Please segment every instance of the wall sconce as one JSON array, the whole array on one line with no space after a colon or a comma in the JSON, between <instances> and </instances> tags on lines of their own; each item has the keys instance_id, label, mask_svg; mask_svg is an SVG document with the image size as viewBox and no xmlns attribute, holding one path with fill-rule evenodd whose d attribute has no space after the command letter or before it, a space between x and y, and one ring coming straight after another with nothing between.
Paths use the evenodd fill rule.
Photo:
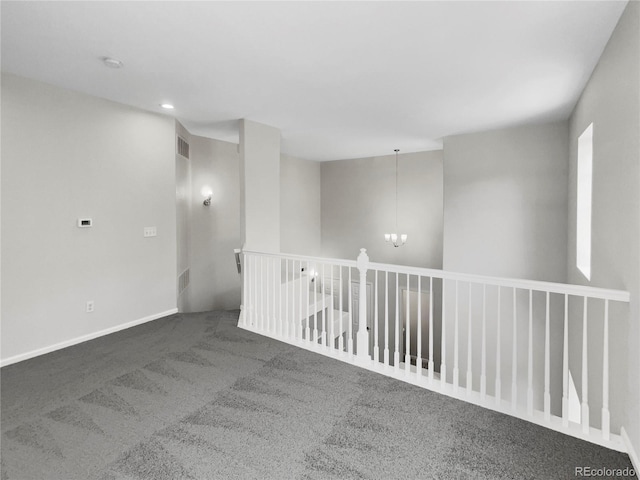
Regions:
<instances>
[{"instance_id":1,"label":"wall sconce","mask_svg":"<svg viewBox=\"0 0 640 480\"><path fill-rule=\"evenodd\" d=\"M211 187L205 185L201 190L201 194L204 198L203 205L208 206L212 205L211 204L212 196L212 191Z\"/></svg>"}]
</instances>

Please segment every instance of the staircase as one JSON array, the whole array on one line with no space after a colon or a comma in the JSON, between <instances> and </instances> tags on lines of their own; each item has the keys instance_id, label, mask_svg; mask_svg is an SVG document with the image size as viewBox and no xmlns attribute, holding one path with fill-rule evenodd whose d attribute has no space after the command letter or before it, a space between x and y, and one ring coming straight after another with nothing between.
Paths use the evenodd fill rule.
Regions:
<instances>
[{"instance_id":1,"label":"staircase","mask_svg":"<svg viewBox=\"0 0 640 480\"><path fill-rule=\"evenodd\" d=\"M286 269L281 268L279 276L275 267L273 275L269 273L263 276L268 291L273 293L272 297L264 293L256 295L252 307L252 313L259 322L267 328L271 328L285 336L289 335L324 345L330 345L332 340L335 348L344 348L349 330L351 316L350 312L339 310L339 305L334 306L334 298L327 290L316 275L308 274L308 269L304 271L305 267L297 267L297 271L293 271L293 265L286 265ZM284 322L277 319L287 319Z\"/></svg>"}]
</instances>

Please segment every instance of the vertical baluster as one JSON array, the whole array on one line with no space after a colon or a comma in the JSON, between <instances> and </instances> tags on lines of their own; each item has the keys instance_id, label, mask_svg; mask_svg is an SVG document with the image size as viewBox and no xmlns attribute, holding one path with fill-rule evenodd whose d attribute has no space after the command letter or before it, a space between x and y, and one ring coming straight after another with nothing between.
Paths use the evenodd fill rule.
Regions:
<instances>
[{"instance_id":1,"label":"vertical baluster","mask_svg":"<svg viewBox=\"0 0 640 480\"><path fill-rule=\"evenodd\" d=\"M261 290L263 287L263 282L260 282L260 267L261 257L259 260L258 256L254 255L253 257L254 271L253 269L254 298L254 328L259 329L261 321L261 297L262 299Z\"/></svg>"},{"instance_id":2,"label":"vertical baluster","mask_svg":"<svg viewBox=\"0 0 640 480\"><path fill-rule=\"evenodd\" d=\"M379 351L379 340L378 335L379 325L378 298L378 271L374 270L375 279L374 282L374 287L375 291L374 296L374 361L375 368L379 367L380 358Z\"/></svg>"},{"instance_id":3,"label":"vertical baluster","mask_svg":"<svg viewBox=\"0 0 640 480\"><path fill-rule=\"evenodd\" d=\"M486 396L486 284L483 284L482 307L482 329L481 340L482 344L481 349L481 373L480 382L481 398L484 400Z\"/></svg>"},{"instance_id":4,"label":"vertical baluster","mask_svg":"<svg viewBox=\"0 0 640 480\"><path fill-rule=\"evenodd\" d=\"M272 332L276 337L278 333L277 316L276 312L277 306L277 297L276 271L276 258L271 258L270 263L271 267L270 272L271 294L271 308Z\"/></svg>"},{"instance_id":5,"label":"vertical baluster","mask_svg":"<svg viewBox=\"0 0 640 480\"><path fill-rule=\"evenodd\" d=\"M321 283L322 287L322 329L321 336L323 345L326 346L328 345L327 340L328 340L327 321L327 317L326 292L325 264L323 262L322 267Z\"/></svg>"},{"instance_id":6,"label":"vertical baluster","mask_svg":"<svg viewBox=\"0 0 640 480\"><path fill-rule=\"evenodd\" d=\"M433 355L434 344L433 335L434 337L433 318L433 277L429 277L429 359L428 363L429 379L430 385L433 381L434 375L434 353Z\"/></svg>"},{"instance_id":7,"label":"vertical baluster","mask_svg":"<svg viewBox=\"0 0 640 480\"><path fill-rule=\"evenodd\" d=\"M277 295L275 279L275 271L276 267L274 258L270 258L268 261L268 269L270 288L270 330L274 336L277 336L277 321L276 314L277 302L276 295Z\"/></svg>"},{"instance_id":8,"label":"vertical baluster","mask_svg":"<svg viewBox=\"0 0 640 480\"><path fill-rule=\"evenodd\" d=\"M277 279L279 262L279 258L273 258L272 261L273 266L271 270L271 276L273 283L273 304L272 308L273 312L273 332L276 336L280 334L280 325L278 312L279 300L277 297L278 293L279 283Z\"/></svg>"},{"instance_id":9,"label":"vertical baluster","mask_svg":"<svg viewBox=\"0 0 640 480\"><path fill-rule=\"evenodd\" d=\"M340 335L338 345L339 343L339 349L341 353L344 352L344 331L345 333L343 322L344 313L343 308L343 277L342 272L343 268L341 265L339 268L339 309L340 313L339 322Z\"/></svg>"},{"instance_id":10,"label":"vertical baluster","mask_svg":"<svg viewBox=\"0 0 640 480\"><path fill-rule=\"evenodd\" d=\"M260 299L259 301L260 292L258 289L258 257L254 255L253 258L253 327L257 329L260 321Z\"/></svg>"},{"instance_id":11,"label":"vertical baluster","mask_svg":"<svg viewBox=\"0 0 640 480\"><path fill-rule=\"evenodd\" d=\"M271 258L268 262L270 266L269 272L270 276L269 279L271 287L271 296L270 300L271 304L271 331L276 338L278 334L277 315L276 316L277 303L277 288L275 280L276 260L275 258Z\"/></svg>"},{"instance_id":12,"label":"vertical baluster","mask_svg":"<svg viewBox=\"0 0 640 480\"><path fill-rule=\"evenodd\" d=\"M348 303L349 301L348 309L349 313L348 338L348 351L349 355L353 355L353 328L352 289L352 267L348 267Z\"/></svg>"},{"instance_id":13,"label":"vertical baluster","mask_svg":"<svg viewBox=\"0 0 640 480\"><path fill-rule=\"evenodd\" d=\"M258 285L257 281L258 275L258 260L256 256L252 254L252 269L251 273L252 291L252 306L251 310L252 326L255 329L257 329L259 321L259 312L258 289Z\"/></svg>"},{"instance_id":14,"label":"vertical baluster","mask_svg":"<svg viewBox=\"0 0 640 480\"><path fill-rule=\"evenodd\" d=\"M454 339L454 356L453 379L453 384L454 392L457 392L459 385L459 319L458 292L458 279L455 282L455 296Z\"/></svg>"},{"instance_id":15,"label":"vertical baluster","mask_svg":"<svg viewBox=\"0 0 640 480\"><path fill-rule=\"evenodd\" d=\"M314 301L313 310L314 324L313 335L313 339L314 347L318 347L318 317L317 319L318 307L317 297L318 285L317 265L316 263L314 270L312 281L313 281L313 303Z\"/></svg>"},{"instance_id":16,"label":"vertical baluster","mask_svg":"<svg viewBox=\"0 0 640 480\"><path fill-rule=\"evenodd\" d=\"M298 295L299 299L298 306L298 315L296 319L296 324L297 340L302 342L304 325L303 320L303 289L304 279L302 273L302 260L298 260L298 282L299 288Z\"/></svg>"},{"instance_id":17,"label":"vertical baluster","mask_svg":"<svg viewBox=\"0 0 640 480\"><path fill-rule=\"evenodd\" d=\"M282 271L282 259L278 257L277 262L277 266L275 274L275 278L278 286L278 310L277 317L279 336L284 338L284 324L283 326L284 317L282 307L282 279L281 275Z\"/></svg>"},{"instance_id":18,"label":"vertical baluster","mask_svg":"<svg viewBox=\"0 0 640 480\"><path fill-rule=\"evenodd\" d=\"M289 319L290 325L290 334L292 340L297 340L296 315L297 314L296 309L296 283L297 285L295 271L296 273L296 263L295 259L292 259L291 264L291 275L290 279L291 283L290 288L291 289L290 296L290 315Z\"/></svg>"},{"instance_id":19,"label":"vertical baluster","mask_svg":"<svg viewBox=\"0 0 640 480\"><path fill-rule=\"evenodd\" d=\"M310 315L310 288L311 284L312 276L311 272L309 268L309 262L307 259L306 263L306 267L307 279L305 282L305 301L306 307L305 330L305 338L307 343L310 344L311 342Z\"/></svg>"},{"instance_id":20,"label":"vertical baluster","mask_svg":"<svg viewBox=\"0 0 640 480\"><path fill-rule=\"evenodd\" d=\"M284 316L284 331L285 338L291 340L291 326L289 323L289 259L285 257L284 262L284 309L285 307ZM280 314L282 315L282 311Z\"/></svg>"},{"instance_id":21,"label":"vertical baluster","mask_svg":"<svg viewBox=\"0 0 640 480\"><path fill-rule=\"evenodd\" d=\"M569 406L568 401L569 372L568 363L568 294L564 294L564 322L563 345L563 384L562 407L562 420L563 426L568 427L569 423L568 414L568 410Z\"/></svg>"},{"instance_id":22,"label":"vertical baluster","mask_svg":"<svg viewBox=\"0 0 640 480\"><path fill-rule=\"evenodd\" d=\"M246 253L242 252L242 261L241 265L242 277L242 306L244 313L243 318L245 327L251 324L251 317L249 311L249 306L251 303L251 298L249 298L250 290L249 285L251 282L249 275L249 258Z\"/></svg>"},{"instance_id":23,"label":"vertical baluster","mask_svg":"<svg viewBox=\"0 0 640 480\"><path fill-rule=\"evenodd\" d=\"M546 422L551 420L550 407L550 312L549 310L550 294L547 290L546 295L545 327L545 343L544 378L544 413Z\"/></svg>"},{"instance_id":24,"label":"vertical baluster","mask_svg":"<svg viewBox=\"0 0 640 480\"><path fill-rule=\"evenodd\" d=\"M278 303L277 298L277 282L276 280L277 262L278 259L272 257L272 269L271 273L272 287L272 307L273 315L272 313L273 327L273 333L277 336L279 332L278 318L277 311Z\"/></svg>"},{"instance_id":25,"label":"vertical baluster","mask_svg":"<svg viewBox=\"0 0 640 480\"><path fill-rule=\"evenodd\" d=\"M408 273L406 276L407 287L406 288L406 303L405 322L404 320L406 330L405 335L405 375L410 375L411 360L410 349L411 351L410 336L410 277Z\"/></svg>"},{"instance_id":26,"label":"vertical baluster","mask_svg":"<svg viewBox=\"0 0 640 480\"><path fill-rule=\"evenodd\" d=\"M422 332L421 309L421 277L419 274L417 277L417 333L417 340L416 363L416 374L418 382L421 378L422 374Z\"/></svg>"},{"instance_id":27,"label":"vertical baluster","mask_svg":"<svg viewBox=\"0 0 640 480\"><path fill-rule=\"evenodd\" d=\"M271 268L272 260L269 256L266 259L266 272L265 276L267 287L266 305L267 319L267 332L272 333L272 327L273 317L272 306L273 300L271 297L273 294L273 289L272 285L273 281Z\"/></svg>"},{"instance_id":28,"label":"vertical baluster","mask_svg":"<svg viewBox=\"0 0 640 480\"><path fill-rule=\"evenodd\" d=\"M389 367L390 360L389 356L389 294L389 290L388 271L385 271L385 314L384 333L385 337L384 346L384 356L383 354L385 368Z\"/></svg>"},{"instance_id":29,"label":"vertical baluster","mask_svg":"<svg viewBox=\"0 0 640 480\"><path fill-rule=\"evenodd\" d=\"M395 325L394 364L394 368L397 372L399 368L400 357L399 350L399 339L400 335L399 330L399 274L395 273L396 282L395 284L396 288L395 293Z\"/></svg>"},{"instance_id":30,"label":"vertical baluster","mask_svg":"<svg viewBox=\"0 0 640 480\"><path fill-rule=\"evenodd\" d=\"M532 291L530 288L529 293L529 314L528 337L528 379L527 402L527 408L529 415L533 415L533 305L532 301L533 301Z\"/></svg>"},{"instance_id":31,"label":"vertical baluster","mask_svg":"<svg viewBox=\"0 0 640 480\"><path fill-rule=\"evenodd\" d=\"M242 253L241 267L242 281L242 296L241 300L242 318L242 325L245 326L247 325L247 319L248 311L247 307L248 301L247 279L247 275L246 254Z\"/></svg>"},{"instance_id":32,"label":"vertical baluster","mask_svg":"<svg viewBox=\"0 0 640 480\"><path fill-rule=\"evenodd\" d=\"M258 307L258 275L257 258L254 254L253 259L253 269L252 271L253 289L252 318L252 326L257 329L259 320Z\"/></svg>"},{"instance_id":33,"label":"vertical baluster","mask_svg":"<svg viewBox=\"0 0 640 480\"><path fill-rule=\"evenodd\" d=\"M446 309L446 290L445 292L446 283L444 277L442 279L442 299L441 342L441 355L440 378L440 383L441 389L444 389L447 381L446 358L446 321L445 317Z\"/></svg>"},{"instance_id":34,"label":"vertical baluster","mask_svg":"<svg viewBox=\"0 0 640 480\"><path fill-rule=\"evenodd\" d=\"M260 330L264 331L265 325L265 317L264 319L265 313L264 309L265 299L265 290L266 286L265 284L264 265L263 261L264 257L261 256L260 259L260 318Z\"/></svg>"},{"instance_id":35,"label":"vertical baluster","mask_svg":"<svg viewBox=\"0 0 640 480\"><path fill-rule=\"evenodd\" d=\"M513 329L512 352L512 407L515 411L517 408L517 290L514 286L513 291Z\"/></svg>"},{"instance_id":36,"label":"vertical baluster","mask_svg":"<svg viewBox=\"0 0 640 480\"><path fill-rule=\"evenodd\" d=\"M500 405L501 403L501 289L499 285L497 288L497 317L496 340L496 363L495 386L495 399L497 404Z\"/></svg>"},{"instance_id":37,"label":"vertical baluster","mask_svg":"<svg viewBox=\"0 0 640 480\"><path fill-rule=\"evenodd\" d=\"M277 305L276 296L275 269L275 258L267 258L267 274L269 285L269 295L268 299L269 305L269 331L277 337L277 332L276 315L275 313Z\"/></svg>"},{"instance_id":38,"label":"vertical baluster","mask_svg":"<svg viewBox=\"0 0 640 480\"><path fill-rule=\"evenodd\" d=\"M582 401L581 406L582 416L581 420L583 433L588 434L590 425L589 424L588 388L588 341L587 334L588 330L587 326L588 320L588 300L585 295L583 303L583 333L582 356Z\"/></svg>"},{"instance_id":39,"label":"vertical baluster","mask_svg":"<svg viewBox=\"0 0 640 480\"><path fill-rule=\"evenodd\" d=\"M470 395L472 390L472 383L473 379L472 374L472 285L469 281L468 286L468 314L467 357L466 389L467 395Z\"/></svg>"},{"instance_id":40,"label":"vertical baluster","mask_svg":"<svg viewBox=\"0 0 640 480\"><path fill-rule=\"evenodd\" d=\"M293 319L295 318L295 260L291 259L291 271L289 276L289 280L287 286L287 312L288 334L289 337L292 341L295 337L295 324ZM288 270L288 263L287 268Z\"/></svg>"},{"instance_id":41,"label":"vertical baluster","mask_svg":"<svg viewBox=\"0 0 640 480\"><path fill-rule=\"evenodd\" d=\"M289 282L287 290L289 296L288 297L287 308L288 312L289 332L290 339L294 340L296 336L295 323L296 311L295 307L296 303L295 278L295 259L291 259L291 269L289 277Z\"/></svg>"},{"instance_id":42,"label":"vertical baluster","mask_svg":"<svg viewBox=\"0 0 640 480\"><path fill-rule=\"evenodd\" d=\"M609 325L609 300L605 298L604 309L604 320L603 343L603 389L602 412L602 433L605 440L610 440L610 423L609 400Z\"/></svg>"},{"instance_id":43,"label":"vertical baluster","mask_svg":"<svg viewBox=\"0 0 640 480\"><path fill-rule=\"evenodd\" d=\"M243 300L245 312L245 326L251 326L251 311L253 306L252 302L251 293L251 275L250 264L251 260L249 255L243 252L242 274L243 274L245 285L244 295L245 293L245 299Z\"/></svg>"},{"instance_id":44,"label":"vertical baluster","mask_svg":"<svg viewBox=\"0 0 640 480\"><path fill-rule=\"evenodd\" d=\"M335 307L334 303L335 287L333 273L333 263L330 266L329 280L331 283L331 288L330 295L331 293L330 308L330 333L329 338L327 343L330 347L331 351L335 349L335 337L336 339L335 330Z\"/></svg>"},{"instance_id":45,"label":"vertical baluster","mask_svg":"<svg viewBox=\"0 0 640 480\"><path fill-rule=\"evenodd\" d=\"M266 329L268 333L271 333L272 329L271 325L273 320L272 307L272 289L271 266L272 260L269 256L265 258L266 267L265 278L267 287L266 304Z\"/></svg>"}]
</instances>

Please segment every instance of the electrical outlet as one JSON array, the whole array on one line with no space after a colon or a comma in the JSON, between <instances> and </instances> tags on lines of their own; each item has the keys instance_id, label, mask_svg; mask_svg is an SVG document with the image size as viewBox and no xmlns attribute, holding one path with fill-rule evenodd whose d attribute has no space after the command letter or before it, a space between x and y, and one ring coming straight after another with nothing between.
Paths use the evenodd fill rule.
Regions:
<instances>
[{"instance_id":1,"label":"electrical outlet","mask_svg":"<svg viewBox=\"0 0 640 480\"><path fill-rule=\"evenodd\" d=\"M94 310L94 301L92 300L86 302L86 312L88 313L92 313Z\"/></svg>"},{"instance_id":2,"label":"electrical outlet","mask_svg":"<svg viewBox=\"0 0 640 480\"><path fill-rule=\"evenodd\" d=\"M157 228L154 226L150 227L144 227L144 229L143 233L144 237L153 237L157 236Z\"/></svg>"}]
</instances>

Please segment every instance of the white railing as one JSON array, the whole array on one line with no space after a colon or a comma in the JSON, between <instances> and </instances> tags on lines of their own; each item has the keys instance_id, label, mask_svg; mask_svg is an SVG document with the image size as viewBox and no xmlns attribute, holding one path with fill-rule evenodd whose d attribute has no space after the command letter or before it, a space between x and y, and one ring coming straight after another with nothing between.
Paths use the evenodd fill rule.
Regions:
<instances>
[{"instance_id":1,"label":"white railing","mask_svg":"<svg viewBox=\"0 0 640 480\"><path fill-rule=\"evenodd\" d=\"M611 307L619 316L629 301L629 292L573 285L475 275L369 262L366 250L362 249L356 261L243 251L243 304L239 327L315 351L448 395L531 421L618 450L625 449L620 437L611 433L609 403L609 320ZM599 407L599 415L590 414L590 405ZM589 390L590 381L600 387L599 392ZM574 379L579 384L580 394L574 387ZM502 387L510 379L510 388Z\"/></svg>"}]
</instances>

